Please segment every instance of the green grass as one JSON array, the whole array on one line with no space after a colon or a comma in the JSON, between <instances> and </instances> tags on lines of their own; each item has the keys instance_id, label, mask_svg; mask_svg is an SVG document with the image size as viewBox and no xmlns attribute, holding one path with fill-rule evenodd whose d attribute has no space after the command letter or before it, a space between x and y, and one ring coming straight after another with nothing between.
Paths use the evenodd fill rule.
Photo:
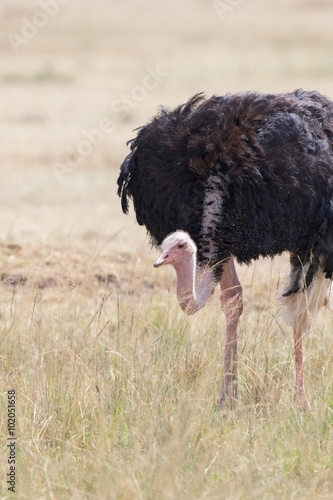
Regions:
<instances>
[{"instance_id":1,"label":"green grass","mask_svg":"<svg viewBox=\"0 0 333 500\"><path fill-rule=\"evenodd\" d=\"M0 82L7 84L27 84L38 83L42 84L49 83L72 83L74 79L72 75L59 72L51 68L49 70L48 68L39 71L33 74L26 74L15 72L7 73L0 75Z\"/></svg>"},{"instance_id":2,"label":"green grass","mask_svg":"<svg viewBox=\"0 0 333 500\"><path fill-rule=\"evenodd\" d=\"M139 305L138 297L127 289L94 289L90 296L81 290L64 287L57 291L57 300L50 290L41 290L27 284L11 294L7 290L7 298L2 305L1 323L2 353L1 361L2 395L1 413L3 438L6 438L6 387L17 391L18 498L78 498L143 499L204 498L332 498L333 474L333 400L331 324L320 326L317 335L309 335L305 341L307 391L312 411L299 414L293 405L293 368L291 332L281 332L280 327L264 310L253 314L253 304L248 306L241 324L239 367L239 406L237 410L221 412L217 403L222 378L223 322L218 320L218 311L212 306L196 318L185 318L174 305L164 306L168 299L162 290L152 291ZM3 447L1 462L6 467L6 452Z\"/></svg>"}]
</instances>

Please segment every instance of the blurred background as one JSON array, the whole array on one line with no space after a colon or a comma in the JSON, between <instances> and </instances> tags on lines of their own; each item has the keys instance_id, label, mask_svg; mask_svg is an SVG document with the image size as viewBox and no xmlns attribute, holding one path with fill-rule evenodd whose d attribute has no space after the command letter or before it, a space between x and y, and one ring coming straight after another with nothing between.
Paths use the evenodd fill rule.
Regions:
<instances>
[{"instance_id":1,"label":"blurred background","mask_svg":"<svg viewBox=\"0 0 333 500\"><path fill-rule=\"evenodd\" d=\"M135 135L133 129L146 123L156 112L159 105L173 107L185 101L195 93L204 91L207 96L251 90L266 92L292 91L296 88L315 89L333 98L333 8L331 0L261 0L185 1L95 0L1 0L0 84L1 94L0 135L1 166L0 171L1 220L0 239L21 244L39 245L79 246L98 240L105 252L125 252L135 244L146 248L145 231L134 223L133 210L129 218L122 215L116 193L116 180L120 164L128 152L125 142Z\"/></svg>"}]
</instances>

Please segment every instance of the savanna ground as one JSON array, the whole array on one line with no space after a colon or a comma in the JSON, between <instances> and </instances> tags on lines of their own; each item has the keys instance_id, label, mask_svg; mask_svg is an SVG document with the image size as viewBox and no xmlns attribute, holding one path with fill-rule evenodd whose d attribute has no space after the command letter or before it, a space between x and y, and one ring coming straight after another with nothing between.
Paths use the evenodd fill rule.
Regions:
<instances>
[{"instance_id":1,"label":"savanna ground","mask_svg":"<svg viewBox=\"0 0 333 500\"><path fill-rule=\"evenodd\" d=\"M1 498L11 498L5 474L9 473L7 440L7 390L16 390L16 498L50 499L182 499L333 498L333 359L332 312L324 310L305 339L305 385L312 410L300 415L293 405L294 370L292 332L278 319L279 298L288 269L286 256L238 269L245 293L245 308L240 327L239 370L239 409L235 412L221 412L217 403L223 372L224 321L219 309L218 294L196 317L184 317L176 302L174 273L171 268L152 269L158 251L150 248L143 228L121 213L115 185L120 163L128 151L124 143L133 136L133 129L149 120L159 104L175 106L200 90L208 94L254 90L274 92L314 88L333 98L333 8L330 0L269 1L251 0L219 2L219 9L210 1L157 2L68 0L44 2L50 10L47 19L39 1L1 0L0 79L1 99L0 128L0 224L1 454Z\"/></svg>"}]
</instances>

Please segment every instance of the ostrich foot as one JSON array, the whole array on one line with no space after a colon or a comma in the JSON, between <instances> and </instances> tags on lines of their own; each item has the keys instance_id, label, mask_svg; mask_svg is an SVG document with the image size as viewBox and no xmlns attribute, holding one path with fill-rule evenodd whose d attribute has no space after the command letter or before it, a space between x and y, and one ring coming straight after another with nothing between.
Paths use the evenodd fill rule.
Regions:
<instances>
[{"instance_id":1,"label":"ostrich foot","mask_svg":"<svg viewBox=\"0 0 333 500\"><path fill-rule=\"evenodd\" d=\"M228 374L225 377L224 384L222 390L221 396L219 401L219 405L222 410L228 407L233 410L237 408L238 404L237 378L237 374L233 373L232 375Z\"/></svg>"},{"instance_id":2,"label":"ostrich foot","mask_svg":"<svg viewBox=\"0 0 333 500\"><path fill-rule=\"evenodd\" d=\"M310 403L307 399L304 393L303 394L299 394L296 390L294 397L293 403L297 411L304 412L311 411L311 407Z\"/></svg>"}]
</instances>

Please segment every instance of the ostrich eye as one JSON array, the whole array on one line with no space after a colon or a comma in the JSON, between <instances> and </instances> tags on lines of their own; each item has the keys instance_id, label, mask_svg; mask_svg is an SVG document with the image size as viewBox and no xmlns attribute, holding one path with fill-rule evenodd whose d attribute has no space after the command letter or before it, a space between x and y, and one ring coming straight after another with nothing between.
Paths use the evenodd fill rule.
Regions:
<instances>
[{"instance_id":1,"label":"ostrich eye","mask_svg":"<svg viewBox=\"0 0 333 500\"><path fill-rule=\"evenodd\" d=\"M185 242L183 242L178 245L178 249L180 249L184 247L185 246Z\"/></svg>"}]
</instances>

